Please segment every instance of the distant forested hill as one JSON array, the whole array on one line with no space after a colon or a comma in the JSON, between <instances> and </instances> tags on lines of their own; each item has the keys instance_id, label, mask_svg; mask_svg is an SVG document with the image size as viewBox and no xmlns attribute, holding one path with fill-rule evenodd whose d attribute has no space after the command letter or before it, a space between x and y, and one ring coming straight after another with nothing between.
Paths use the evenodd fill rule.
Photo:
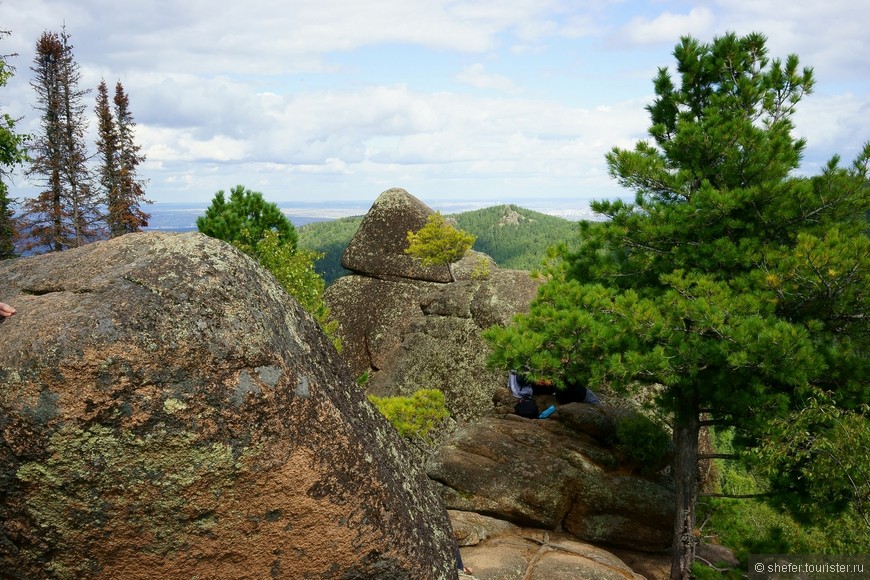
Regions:
<instances>
[{"instance_id":1,"label":"distant forested hill","mask_svg":"<svg viewBox=\"0 0 870 580\"><path fill-rule=\"evenodd\" d=\"M473 234L477 238L473 249L491 256L499 266L505 268L531 270L540 266L549 247L564 242L575 240L578 223L536 212L513 205L501 205L450 215L458 227ZM337 278L347 273L340 265L341 256L362 221L362 216L307 224L298 228L300 246L326 255L316 263L328 286Z\"/></svg>"},{"instance_id":2,"label":"distant forested hill","mask_svg":"<svg viewBox=\"0 0 870 580\"><path fill-rule=\"evenodd\" d=\"M298 236L298 247L315 251L325 255L315 263L317 270L324 278L328 287L337 277L350 273L341 266L341 258L344 251L361 224L364 216L354 216L334 220L307 224L297 228Z\"/></svg>"},{"instance_id":3,"label":"distant forested hill","mask_svg":"<svg viewBox=\"0 0 870 580\"><path fill-rule=\"evenodd\" d=\"M536 212L513 205L500 205L453 215L458 227L475 235L476 239L473 249L484 253L492 257L501 268L531 270L539 267L546 256L547 249L560 243L574 241L579 224L564 219Z\"/></svg>"}]
</instances>

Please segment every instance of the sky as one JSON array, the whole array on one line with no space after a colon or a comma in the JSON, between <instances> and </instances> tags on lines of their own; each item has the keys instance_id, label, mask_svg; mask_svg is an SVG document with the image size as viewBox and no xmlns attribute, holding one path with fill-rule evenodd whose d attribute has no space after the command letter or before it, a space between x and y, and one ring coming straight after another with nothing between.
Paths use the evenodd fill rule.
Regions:
<instances>
[{"instance_id":1,"label":"sky","mask_svg":"<svg viewBox=\"0 0 870 580\"><path fill-rule=\"evenodd\" d=\"M67 30L79 65L90 118L99 81L124 84L136 125L135 139L148 159L140 168L148 198L159 203L207 203L215 193L241 184L276 202L371 201L389 187L401 187L423 200L477 200L506 203L538 197L575 207L596 199L633 196L609 177L603 155L614 147L631 147L646 136L649 120L644 107L654 99L652 81L658 67L673 65L673 48L684 34L707 42L727 32L766 34L772 58L794 53L815 70L816 91L801 102L795 119L797 135L809 141L800 173L813 175L835 153L850 162L870 136L870 0L716 0L692 2L661 0L147 0L0 0L0 29L12 32L0 44L17 73L0 92L0 111L19 118L19 132L39 133L39 118L30 81L36 41L43 32ZM19 175L9 189L18 199L35 195L35 186Z\"/></svg>"}]
</instances>

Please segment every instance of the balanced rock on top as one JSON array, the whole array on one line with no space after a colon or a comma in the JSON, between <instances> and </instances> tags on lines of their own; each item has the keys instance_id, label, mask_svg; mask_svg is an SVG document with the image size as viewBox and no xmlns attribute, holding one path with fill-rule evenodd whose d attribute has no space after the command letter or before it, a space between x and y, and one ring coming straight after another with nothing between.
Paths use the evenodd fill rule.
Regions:
<instances>
[{"instance_id":1,"label":"balanced rock on top","mask_svg":"<svg viewBox=\"0 0 870 580\"><path fill-rule=\"evenodd\" d=\"M392 188L380 194L367 213L342 256L342 267L360 274L388 280L400 280L405 279L445 283L452 280L447 266L422 266L419 261L403 252L408 247L407 231L417 231L426 225L428 216L433 212L427 205L402 188Z\"/></svg>"}]
</instances>

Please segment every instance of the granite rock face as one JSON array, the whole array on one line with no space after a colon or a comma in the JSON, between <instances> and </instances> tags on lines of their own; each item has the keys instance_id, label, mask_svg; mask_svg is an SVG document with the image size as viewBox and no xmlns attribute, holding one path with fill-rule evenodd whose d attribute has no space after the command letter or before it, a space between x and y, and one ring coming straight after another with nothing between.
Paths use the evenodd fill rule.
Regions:
<instances>
[{"instance_id":1,"label":"granite rock face","mask_svg":"<svg viewBox=\"0 0 870 580\"><path fill-rule=\"evenodd\" d=\"M654 552L670 547L674 509L673 487L667 479L640 476L624 471L621 457L607 444L579 427L581 414L574 414L571 424L562 420L571 407L590 407L579 402L563 406L548 420L526 419L513 415L487 417L472 424L461 425L427 462L428 475L439 483L448 509L484 514L522 526L567 532L586 542ZM611 420L619 421L622 411L596 406L594 414L615 414Z\"/></svg>"},{"instance_id":2,"label":"granite rock face","mask_svg":"<svg viewBox=\"0 0 870 580\"><path fill-rule=\"evenodd\" d=\"M485 279L461 279L448 285L419 281L390 281L359 275L343 276L327 289L324 297L333 318L341 324L342 353L355 376L370 372L367 392L380 396L407 396L420 389L438 389L444 392L447 405L454 417L464 419L479 417L493 410L493 394L507 387L505 373L487 369L486 362L491 348L481 334L492 324L506 324L519 312L525 311L536 293L539 282L531 278L527 272L496 269Z\"/></svg>"},{"instance_id":3,"label":"granite rock face","mask_svg":"<svg viewBox=\"0 0 870 580\"><path fill-rule=\"evenodd\" d=\"M473 251L452 266L456 280L452 283L446 265L441 274L433 275L437 269L421 268L417 261L404 254L407 231L422 228L432 210L402 189L391 189L380 195L366 216L344 255L343 266L354 273L339 279L327 289L324 298L333 318L340 323L339 335L343 344L342 356L347 360L354 376L369 373L367 392L380 396L408 396L421 389L438 389L444 392L447 406L455 419L474 419L493 410L493 394L506 385L505 374L485 368L490 346L482 337L482 331L493 325L507 325L517 313L526 311L540 284L528 272L501 269L485 254Z\"/></svg>"},{"instance_id":4,"label":"granite rock face","mask_svg":"<svg viewBox=\"0 0 870 580\"><path fill-rule=\"evenodd\" d=\"M621 559L612 553L578 540L569 534L522 527L472 512L450 511L450 516L461 551L463 563L473 569L476 577L509 580L595 579L600 580L643 580L647 578L666 578L666 574L644 576L635 572Z\"/></svg>"},{"instance_id":5,"label":"granite rock face","mask_svg":"<svg viewBox=\"0 0 870 580\"><path fill-rule=\"evenodd\" d=\"M228 245L200 234L134 234L56 254L0 262L0 299L17 307L17 315L0 323L0 567L11 578L450 578L456 575L450 524L442 502L393 429L366 400L339 357L313 321L266 271Z\"/></svg>"}]
</instances>

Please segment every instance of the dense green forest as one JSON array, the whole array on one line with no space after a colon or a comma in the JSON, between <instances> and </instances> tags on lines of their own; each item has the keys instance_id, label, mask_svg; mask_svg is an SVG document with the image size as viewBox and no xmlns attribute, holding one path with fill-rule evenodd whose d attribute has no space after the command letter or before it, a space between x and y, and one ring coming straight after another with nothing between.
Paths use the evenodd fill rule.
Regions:
<instances>
[{"instance_id":1,"label":"dense green forest","mask_svg":"<svg viewBox=\"0 0 870 580\"><path fill-rule=\"evenodd\" d=\"M452 215L458 227L473 234L477 238L473 248L492 257L500 267L515 269L531 270L539 267L546 256L548 247L576 239L578 223L536 212L513 205L503 205Z\"/></svg>"},{"instance_id":2,"label":"dense green forest","mask_svg":"<svg viewBox=\"0 0 870 580\"><path fill-rule=\"evenodd\" d=\"M327 286L340 277L348 273L341 265L342 254L362 222L363 216L353 216L330 221L316 222L303 225L297 229L299 236L299 247L314 251L323 255L315 263L316 270L323 276Z\"/></svg>"},{"instance_id":3,"label":"dense green forest","mask_svg":"<svg viewBox=\"0 0 870 580\"><path fill-rule=\"evenodd\" d=\"M505 268L531 270L539 267L546 256L548 247L576 238L578 223L533 211L513 205L500 205L448 216L457 227L474 235L476 239L473 249L486 254L493 258L499 266ZM341 276L348 273L340 264L342 254L362 221L361 215L332 221L307 224L299 228L299 246L323 254L316 266L328 285Z\"/></svg>"}]
</instances>

